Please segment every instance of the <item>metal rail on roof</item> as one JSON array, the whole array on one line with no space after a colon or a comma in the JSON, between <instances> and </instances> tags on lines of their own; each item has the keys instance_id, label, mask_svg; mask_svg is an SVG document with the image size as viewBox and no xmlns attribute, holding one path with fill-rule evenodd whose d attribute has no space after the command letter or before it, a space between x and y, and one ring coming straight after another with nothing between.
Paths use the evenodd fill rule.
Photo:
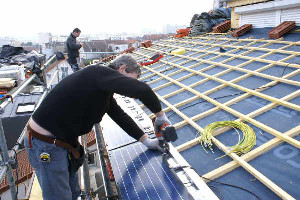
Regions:
<instances>
[{"instance_id":1,"label":"metal rail on roof","mask_svg":"<svg viewBox=\"0 0 300 200\"><path fill-rule=\"evenodd\" d=\"M232 153L228 155L234 160L202 176L207 178L215 179L241 166L254 176L279 196L284 199L295 199L249 164L247 162L255 158L285 141L300 149L300 142L292 137L300 134L300 125L283 133L282 133L254 119L254 117L266 112L279 105L282 105L299 111L300 105L292 104L288 101L300 96L300 91L299 89L285 96L280 99L261 93L264 90L274 86L280 82L298 86L300 85L300 81L294 81L287 79L300 74L299 64L293 64L286 61L299 55L299 52L286 51L284 49L300 44L299 42L291 42L275 40L241 39L235 39L204 37L196 37L190 38L188 37L184 39L170 40L166 40L154 43L152 47L147 48L143 48L133 54L139 59L149 58L156 52L165 53L166 57L153 66L145 66L142 74L146 75L140 79L144 81L153 77L159 77L154 80L147 81L148 85L163 80L169 81L154 88L154 92L173 84L181 88L163 96L157 94L160 99L167 107L164 111L173 111L184 120L174 125L177 129L185 125L189 124L197 130L202 131L202 127L195 123L196 121L220 110L224 110L237 117L237 121L246 121L263 130L277 137L265 143L261 146L240 157ZM254 95L264 99L271 102L270 103L246 115L240 113L229 106ZM201 98L211 103L216 107L189 118L177 108ZM207 96L227 86L235 88L242 92L238 97L234 98L229 101L222 104ZM271 81L253 90L234 84L253 75L268 79ZM279 78L274 76L267 75L259 73L276 65L294 68L295 70ZM165 100L184 91L188 91L196 95L173 105ZM168 52L181 47L188 50L190 56L199 53L205 53L205 55L217 55L204 61L203 54L196 57L191 57L180 55L173 55ZM221 84L216 87L201 93L192 88L205 82L213 80ZM216 78L232 71L240 71L246 73L229 81ZM219 53L218 50L213 51L205 49L204 50L194 49L198 45L202 47L228 47L233 48L226 53ZM243 69L241 68L256 61L262 62L268 64L253 71ZM197 138L180 145L176 147L178 151L183 151L199 143ZM180 82L194 75L198 75L205 78L188 86ZM220 66L228 68L211 76L203 72L216 66ZM287 54L286 57L278 61L272 61L265 58L275 53L282 53ZM232 66L225 63L237 58L241 58L247 60L236 66ZM267 53L254 58L245 55L255 51L263 51ZM215 144L226 153L229 153L227 148L219 141L214 137ZM251 42L243 46L225 45L223 44L229 41L237 43L244 42ZM269 45L275 43L282 44L283 46L277 50L265 48ZM175 80L171 76L184 71L190 72L190 73ZM209 64L209 66L196 71L193 68L202 64L202 63ZM227 56L228 58L219 62L210 61L222 56ZM228 128L224 128L214 133L214 136L218 135L228 130ZM248 50L238 55L231 53L240 49ZM164 75L165 68L178 70ZM198 62L185 68L183 65L192 61ZM258 47L250 47L252 44L266 42ZM217 41L222 42L222 44L212 44ZM203 39L208 40L203 43ZM202 39L202 43L197 41ZM193 45L192 47L187 45Z\"/></svg>"}]
</instances>

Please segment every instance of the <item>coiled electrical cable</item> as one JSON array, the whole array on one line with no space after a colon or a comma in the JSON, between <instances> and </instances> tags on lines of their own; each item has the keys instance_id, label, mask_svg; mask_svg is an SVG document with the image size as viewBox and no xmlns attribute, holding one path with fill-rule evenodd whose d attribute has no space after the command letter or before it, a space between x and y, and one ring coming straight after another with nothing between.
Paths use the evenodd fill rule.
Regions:
<instances>
[{"instance_id":1,"label":"coiled electrical cable","mask_svg":"<svg viewBox=\"0 0 300 200\"><path fill-rule=\"evenodd\" d=\"M237 155L241 155L246 153L250 151L255 144L256 142L256 136L252 128L246 124L242 122L234 121L218 121L210 124L205 127L202 133L198 138L201 145L206 152L207 152L205 148L206 147L208 147L213 153L212 144L212 134L215 129L223 127L231 127L235 129L239 136L239 140L238 143L230 147L229 146L230 152L228 153L236 153ZM242 140L241 138L238 129L242 132ZM218 158L220 158L226 156L227 154L225 155Z\"/></svg>"}]
</instances>

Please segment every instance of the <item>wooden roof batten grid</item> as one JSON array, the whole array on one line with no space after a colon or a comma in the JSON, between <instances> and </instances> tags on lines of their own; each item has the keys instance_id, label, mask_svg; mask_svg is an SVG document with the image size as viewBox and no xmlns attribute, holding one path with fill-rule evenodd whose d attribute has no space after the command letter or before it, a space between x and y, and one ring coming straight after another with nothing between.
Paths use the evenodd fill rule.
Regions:
<instances>
[{"instance_id":1,"label":"wooden roof batten grid","mask_svg":"<svg viewBox=\"0 0 300 200\"><path fill-rule=\"evenodd\" d=\"M162 85L153 89L155 91L162 88L167 86L173 83L169 82ZM194 74L191 73L176 80L180 81L190 77L194 75ZM211 65L209 66L204 68L200 70L201 72L212 68L216 66L217 65ZM181 72L185 70L183 69L181 69L169 74L169 76L171 76ZM188 66L188 68L192 68L199 65L203 63L201 60L200 62L193 65ZM148 83L149 84L156 82L164 78L161 78L163 77L156 79ZM223 55L219 55L214 57L208 59L208 60L215 59L222 56ZM164 96L166 98L174 95L171 93L168 94ZM222 62L229 61L233 59L231 58L221 61ZM189 86L192 87L193 87L197 85L201 84L201 81L194 85ZM188 60L184 62L186 63L191 61L192 60ZM203 55L199 55L202 56L204 56ZM240 43L239 41L238 43ZM203 54L205 55L207 54ZM198 56L197 58L199 58ZM180 90L181 92L181 89Z\"/></svg>"},{"instance_id":2,"label":"wooden roof batten grid","mask_svg":"<svg viewBox=\"0 0 300 200\"><path fill-rule=\"evenodd\" d=\"M300 52L290 51L283 50L277 49L271 49L259 47L247 47L243 46L225 45L219 44L205 43L201 42L179 41L182 43L189 44L193 44L202 45L204 44L216 47L232 48L239 49L256 50L268 52L273 51L277 53L285 54L289 54L300 55ZM267 40L267 41L259 39L252 39L249 41L257 41L269 43L278 43L278 41L274 40ZM293 46L296 45L300 45L300 43L292 43L291 44L290 42L284 45L288 45ZM244 57L239 55L235 54L230 55L243 58ZM258 60L256 61L267 62L271 62L268 60ZM161 40L163 41L167 41L171 42L174 40ZM244 42L240 39L238 41ZM223 55L226 55L226 53L223 53ZM245 56L245 59L249 59L250 58L246 58ZM154 45L158 45L160 44L156 44ZM198 50L196 51L200 51L202 50ZM254 58L250 57L253 59L256 59Z\"/></svg>"},{"instance_id":3,"label":"wooden roof batten grid","mask_svg":"<svg viewBox=\"0 0 300 200\"><path fill-rule=\"evenodd\" d=\"M275 193L279 196L284 199L295 199L266 177L253 167L234 153L230 153L230 152L226 146L216 139L217 138L212 137L213 142L218 146L218 148L222 150L235 161L246 170L259 180L266 186ZM160 96L157 94L159 98L163 103L172 108L172 110L185 120L189 122L189 124L193 126L194 128L200 132L202 132L203 128L198 125L193 121L174 107L168 102Z\"/></svg>"},{"instance_id":4,"label":"wooden roof batten grid","mask_svg":"<svg viewBox=\"0 0 300 200\"><path fill-rule=\"evenodd\" d=\"M173 95L174 95L184 90L182 89L181 89L177 91L179 91L179 92L175 91L177 92L173 92ZM200 82L190 85L190 87L194 87L195 85L199 85L197 84L201 82L200 80ZM239 79L234 79L238 81L241 79L241 78ZM170 94L172 94L171 92L168 97L172 96ZM165 97L168 95L163 96ZM217 88L220 86L216 87ZM154 90L156 89L155 87ZM187 76L189 76L188 74ZM249 76L248 74L247 76ZM180 81L179 79L178 81ZM160 85L159 87L161 87ZM192 98L194 98L193 96Z\"/></svg>"},{"instance_id":5,"label":"wooden roof batten grid","mask_svg":"<svg viewBox=\"0 0 300 200\"><path fill-rule=\"evenodd\" d=\"M235 67L239 67L244 66L250 63L254 62L254 60L250 60L237 66ZM270 52L268 53L260 56L257 58L262 58L270 55L274 53L275 52ZM236 58L233 57L231 57L227 59L220 62L221 63L228 62ZM275 42L276 41L269 41L269 42L260 46L260 47L264 47L269 45ZM253 44L254 43L262 41L260 40L256 40L244 46L248 46ZM240 55L242 55L253 52L254 51L256 51L252 49L252 50L245 52ZM211 58L207 60L215 59L224 55L220 54L217 57ZM199 60L201 61L197 60L200 62L194 65L197 65L203 63L203 61ZM280 48L278 49L287 48L288 48L288 46L285 46ZM294 57L296 56L290 56L289 59L293 58ZM213 64L212 67L216 66L218 64ZM234 51L237 49L234 49L228 52ZM239 40L239 42L237 43L243 42ZM196 51L198 50L194 50L192 51ZM189 58L190 60L193 58ZM205 56L207 54L206 52ZM162 52L161 50L160 52Z\"/></svg>"},{"instance_id":6,"label":"wooden roof batten grid","mask_svg":"<svg viewBox=\"0 0 300 200\"><path fill-rule=\"evenodd\" d=\"M201 55L197 58L200 58L205 56L210 54L208 53L205 54ZM156 67L157 68L159 68L168 64L165 63L161 65ZM141 77L140 80L143 80L148 78L150 77L144 76L146 77ZM175 62L176 62L182 59L183 58L179 58L175 60L172 61ZM212 48L214 47L209 47L207 48L205 49L207 50L211 48ZM142 75L147 72L145 70L144 72L143 70ZM191 55L194 55L198 53L199 52L196 52ZM170 60L172 57L169 57ZM155 69L154 67L153 69Z\"/></svg>"},{"instance_id":7,"label":"wooden roof batten grid","mask_svg":"<svg viewBox=\"0 0 300 200\"><path fill-rule=\"evenodd\" d=\"M182 69L185 69L185 71L188 71L205 77L215 81L218 82L222 83L245 92L247 92L251 94L259 97L269 101L274 101L281 105L294 109L300 111L300 106L297 105L292 103L281 101L280 101L276 98L263 94L257 92L253 90L243 87L227 81L225 81L214 76L211 76L201 72L190 69L186 67L183 67L177 64L171 63L169 63L169 64ZM284 80L284 79L281 78L279 79L275 77L274 80L279 80L277 81ZM236 69L238 68L236 65L236 67L232 69ZM285 82L286 84L286 80L281 82ZM298 81L297 85L300 84ZM167 62L165 61L160 61L163 62Z\"/></svg>"},{"instance_id":8,"label":"wooden roof batten grid","mask_svg":"<svg viewBox=\"0 0 300 200\"><path fill-rule=\"evenodd\" d=\"M160 89L169 85L173 83L170 82L168 83L166 83L158 87L154 88L154 90ZM176 80L180 81L189 77L193 75L194 74L190 74L185 76L184 76ZM216 77L224 74L230 71L226 70L224 71L219 73L215 75ZM204 71L213 67L217 65L212 65L198 71ZM178 73L185 70L182 69L180 70L178 70L168 75L170 76L174 74ZM169 97L174 95L175 94L177 94L177 92L173 92L174 94L170 93L164 96L165 97L167 98L167 96ZM190 85L190 87L193 87L202 83L200 80L199 82L194 84ZM202 63L201 60L200 62L193 65L187 67L191 68L198 65ZM148 83L150 84L157 81L157 80L161 80L163 78L158 78ZM228 59L221 61L222 62L220 63L225 62L232 60L232 58L228 58ZM263 68L261 68L259 69L265 70L265 69L270 67L274 65L269 65ZM290 57L282 59L282 61L286 59L290 59L292 57ZM215 59L220 56L217 56L210 59ZM245 52L244 53L252 52L252 49L251 51ZM243 62L240 66L245 65ZM244 75L243 77L247 76L251 76L249 75ZM250 62L246 62L246 64L249 64ZM180 89L180 93L182 90L183 89ZM201 81L205 81L205 80L204 78L204 80ZM268 44L263 45L264 46ZM207 80L209 80L210 79L206 79ZM239 79L236 80L239 81ZM251 44L250 42L249 44ZM250 61L252 62L254 61ZM232 80L231 82L233 82Z\"/></svg>"},{"instance_id":9,"label":"wooden roof batten grid","mask_svg":"<svg viewBox=\"0 0 300 200\"><path fill-rule=\"evenodd\" d=\"M168 106L164 111L172 110L185 120L174 125L177 128L187 124L192 125L196 130L201 131L203 129L195 123L195 121L215 112L218 110L222 109L238 117L237 121L247 121L261 129L269 133L275 131L275 138L255 149L240 157L236 155L229 155L235 160L227 164L204 175L204 177L212 178L216 178L234 169L240 165L253 175L280 197L284 199L295 199L288 194L247 163L247 161L251 160L268 150L276 146L285 141L300 149L299 143L300 142L292 138L300 133L300 125L290 130L285 133L281 133L263 124L252 119L252 118L265 112L281 104L282 105L286 106L287 101L300 95L300 89L280 99L275 98L271 98L267 95L259 95L259 92L252 92L244 91L246 93L227 102L222 105L210 98L204 96L228 86L232 86L229 82L233 83L255 74L252 73L247 73L242 76L232 80L227 83L213 77L194 70L192 68L206 62L203 60L198 60L198 58L176 55L180 58L172 61L178 62L182 58L187 60L179 64L175 64L164 60L159 61L165 66L169 65L180 69L167 75L157 72L150 66L146 67L144 73L148 72L152 72L152 74L160 76L159 80L165 79L170 81L153 89L156 90L166 87L172 83L181 87L178 91L159 97L164 104ZM230 108L227 106L250 96L255 95L272 102L271 103L255 111L246 115L241 114ZM206 112L189 118L179 111L177 107L193 101L200 97L215 105L216 107ZM284 63L284 62L298 55L298 53L293 53L287 51L290 55L278 61L273 62L269 62L265 59L268 65L260 68L254 71L259 72L283 62L287 68L287 65L298 69L280 78L271 79L271 82L259 87L260 92L270 87L275 85L279 82L284 82L289 78L294 76L300 73L299 65L291 66L290 63ZM195 96L171 106L171 104L165 98L175 95L185 90L194 93ZM209 80L214 80L221 83L221 85L214 88L201 94L191 88ZM258 57L260 59L275 53L282 53L283 49L290 47L294 45L298 45L298 43L285 42L272 40L273 41L265 40L269 43L260 46L265 46L274 43L281 43L288 44L275 51L268 49L269 52L263 55ZM201 80L188 86L183 85L179 81L190 77L195 74L206 77L206 81ZM146 49L142 49L134 54L139 56L149 57L154 51L158 51L160 50L151 47ZM170 76L183 71L187 71L192 73L174 80L168 76ZM198 143L195 138L194 141L187 142L181 146L182 150L186 149L194 145ZM216 145L226 153L226 149L224 145L214 138L213 139ZM201 62L187 67L181 67L182 63L187 63L194 60ZM245 66L250 63L257 61L257 58L253 59L251 58L246 62L247 64L242 63L239 65L235 66L236 68ZM225 73L221 72L213 76L217 77L236 69L234 68L228 68ZM254 48L248 48L248 51L241 54L241 55L249 53L253 51L259 50L259 47ZM196 49L182 47L191 51L196 51L191 55L196 55L197 51ZM220 63L212 63L207 67L220 66ZM215 136L229 129L224 128L218 131ZM299 110L299 105L291 105L292 109ZM251 40L252 43L260 42L263 40ZM228 58L226 62L230 59L232 60L240 56L234 56L234 58ZM215 50L214 52L210 52L207 54L218 54ZM157 82L157 79L150 81L149 83ZM176 48L177 46L167 45L172 48ZM225 55L219 53L217 57ZM241 87L236 87L239 90L244 89ZM159 46L165 46L160 44L153 44ZM170 54L163 51L159 51L166 54ZM246 48L251 45L245 44ZM299 82L293 83L298 86ZM235 50L233 48L229 53ZM208 60L216 59L216 57L210 59ZM155 69L158 69L162 66L159 66ZM292 81L288 83L293 85ZM202 69L198 71L206 71ZM194 143L193 145L189 144Z\"/></svg>"},{"instance_id":10,"label":"wooden roof batten grid","mask_svg":"<svg viewBox=\"0 0 300 200\"><path fill-rule=\"evenodd\" d=\"M244 168L255 177L262 182L275 193L279 196L285 199L295 199L292 197L287 193L266 177L250 165L241 159L240 158L240 157L235 154L228 151L227 147L217 140L218 139L213 138L214 143L227 154L231 157L236 161ZM161 101L165 104L172 108L172 110L185 120L197 130L201 132L204 129L199 126L193 121L182 113L177 109L170 104L164 99L158 95Z\"/></svg>"},{"instance_id":11,"label":"wooden roof batten grid","mask_svg":"<svg viewBox=\"0 0 300 200\"><path fill-rule=\"evenodd\" d=\"M200 70L197 70L202 72L212 68L216 66L216 64L213 64ZM229 70L225 70L222 72L217 73L219 74L215 74L216 77L220 76L230 71L232 71L230 68ZM154 88L154 90L160 89L169 85L173 83L171 83L169 82L164 84L159 87ZM193 65L187 67L191 68L195 67L203 63L202 61L198 61L200 62ZM235 58L227 58L219 63L228 62L234 59ZM194 75L194 74L191 73L191 74L181 77L182 80L190 77ZM220 55L207 59L210 60L216 59L223 56L221 55L223 54L218 54ZM185 70L183 69L176 71L170 74L169 75L169 76L180 72ZM244 52L243 54L249 53L253 51L254 50L249 50L251 51ZM245 46L253 44L256 42L252 42L248 44ZM190 87L193 87L199 84L194 84L196 85L190 85ZM239 64L240 67L245 65L243 62L240 66ZM154 81L150 82L148 83L150 84L154 82ZM230 51L235 51L235 49L234 49ZM171 93L167 95L171 96ZM263 46L267 45L268 44L264 44ZM161 80L159 79L161 78L157 79L155 80ZM176 79L179 81L182 81L178 79ZM209 79L205 79L203 81L207 80ZM197 82L200 84L201 84L201 82ZM167 96L166 94L164 97ZM251 62L247 63L248 64ZM198 56L197 58L199 58Z\"/></svg>"},{"instance_id":12,"label":"wooden roof batten grid","mask_svg":"<svg viewBox=\"0 0 300 200\"><path fill-rule=\"evenodd\" d=\"M203 93L203 94L207 95L218 90L223 88L227 86L223 84L221 85L216 87ZM192 98L185 100L179 103L174 105L176 107L180 106L198 99L197 97L192 97ZM184 90L185 89L180 89L176 91L163 96L164 98L168 98L169 97L177 94ZM278 81L273 81L273 82L263 85L260 90L266 89L271 86L275 85L277 82ZM231 80L231 82L236 82L241 80L245 78L251 76L248 74L246 74L242 76L235 79ZM286 78L287 78L295 75L299 73L298 70L295 72L293 72L283 77ZM190 85L189 87L196 87L194 86L201 84L199 83L204 83L205 79ZM274 65L272 64L267 66L266 66L259 69L257 70L265 70L268 66L268 68ZM214 76L216 76L223 75L227 70L224 71L219 73ZM182 78L177 79L177 81L181 81L183 77L181 77ZM284 58L281 60L290 59L288 58ZM168 108L163 111L167 111L169 110ZM162 85L158 87L156 88L161 88ZM185 77L189 76L190 75L186 75ZM249 96L248 94L245 98ZM243 97L241 100L244 99ZM200 119L199 117L197 120ZM198 70L201 71L203 70ZM194 74L189 74L192 75ZM156 89L155 87L154 90ZM226 60L228 60L227 58ZM206 69L205 67L204 69ZM209 80L208 78L207 80ZM235 102L237 102L236 100Z\"/></svg>"},{"instance_id":13,"label":"wooden roof batten grid","mask_svg":"<svg viewBox=\"0 0 300 200\"><path fill-rule=\"evenodd\" d=\"M185 70L183 69L181 69L169 74L169 76L171 76L181 72ZM211 53L205 53L205 54L197 56L196 58L200 59L201 58L209 55ZM163 77L159 78L149 82L147 83L150 84L156 82L164 78L161 78ZM203 63L201 60L200 62L193 65L187 67L191 68L198 65ZM220 57L223 55L218 55L214 57L207 59L210 60L215 59ZM212 66L202 69L201 71L207 70L214 67L213 64ZM193 75L194 74L189 74L191 75L187 75L183 77L182 78L184 79L189 77ZM163 87L164 87L172 83L167 83L160 86ZM183 63L180 64L185 64L189 62L191 62L191 60L188 60ZM173 61L174 62L178 61L183 58L179 57L178 59ZM199 52L196 52L190 55L191 56L196 54ZM242 43L239 41L234 44ZM159 89L158 87L156 88L153 89L155 90ZM214 47L209 47L206 49L212 48ZM156 67L158 68L162 67L160 66ZM141 79L142 81L144 77L142 77ZM167 63L163 64L166 65L167 65ZM153 69L155 69L154 67Z\"/></svg>"},{"instance_id":14,"label":"wooden roof batten grid","mask_svg":"<svg viewBox=\"0 0 300 200\"><path fill-rule=\"evenodd\" d=\"M289 57L290 60L291 57L293 56ZM271 66L273 65L268 65ZM287 59L287 58L286 57L286 59ZM283 59L282 58L282 60L283 60ZM190 66L189 65L189 67L190 67Z\"/></svg>"},{"instance_id":15,"label":"wooden roof batten grid","mask_svg":"<svg viewBox=\"0 0 300 200\"><path fill-rule=\"evenodd\" d=\"M199 96L204 99L218 107L219 107L228 112L236 116L241 118L246 121L268 132L277 137L279 137L283 140L297 147L298 148L300 148L300 141L297 141L297 140L284 135L278 131L267 126L262 123L247 116L225 105L220 103L205 95L195 90L190 88L179 82L168 77L145 66L145 68L146 68L151 71L158 74L158 75L162 76L166 79L181 87L186 89L186 90L191 92L195 94L197 96ZM297 92L298 96L300 92ZM281 102L280 100L277 101Z\"/></svg>"},{"instance_id":16,"label":"wooden roof batten grid","mask_svg":"<svg viewBox=\"0 0 300 200\"><path fill-rule=\"evenodd\" d=\"M281 134L275 130L271 129L271 132L270 130L269 132L267 127L263 127L265 126L261 123L256 121L254 122L258 122L254 124L264 130L268 130L267 131L274 135L274 133L277 134ZM292 139L291 139L295 146L299 148L300 146L299 147L300 142L296 141L298 140ZM290 142L289 137L288 139L287 137L287 142L291 143ZM235 111L233 110L233 112L229 112L233 114ZM249 120L252 121L254 120L248 119L249 122ZM239 114L236 115L235 113L234 115L238 116ZM172 78L171 81L172 83ZM226 108L225 110L227 111Z\"/></svg>"},{"instance_id":17,"label":"wooden roof batten grid","mask_svg":"<svg viewBox=\"0 0 300 200\"><path fill-rule=\"evenodd\" d=\"M240 68L219 62L217 62L206 60L194 58L192 60L201 61L208 64L212 64L228 68L243 72L258 76L269 79L276 80L289 84L300 86L300 82L296 81L282 79L274 76L268 75L262 73L258 73L253 71L241 68ZM266 63L271 64L281 65L285 67L293 67L300 68L300 65L287 63L284 63L273 61L266 62ZM261 59L249 57L245 57L245 56L242 58L246 59L246 58L253 62L254 61L263 62L261 61L266 59ZM237 57L242 57L235 54L221 53L224 55L230 56L234 58ZM180 57L184 58L188 58L190 57L180 55ZM212 53L219 54L218 52L210 52ZM197 51L205 52L206 51L198 50ZM295 55L290 55L293 56L297 56ZM188 49L190 48L185 48Z\"/></svg>"}]
</instances>

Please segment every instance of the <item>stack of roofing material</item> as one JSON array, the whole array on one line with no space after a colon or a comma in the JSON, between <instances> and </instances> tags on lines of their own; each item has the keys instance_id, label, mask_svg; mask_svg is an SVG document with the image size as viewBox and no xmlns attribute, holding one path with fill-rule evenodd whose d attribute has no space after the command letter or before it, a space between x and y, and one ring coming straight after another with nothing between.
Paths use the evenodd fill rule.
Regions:
<instances>
[{"instance_id":1,"label":"stack of roofing material","mask_svg":"<svg viewBox=\"0 0 300 200\"><path fill-rule=\"evenodd\" d=\"M4 88L9 89L14 87L16 83L16 81L11 78L0 78L0 88Z\"/></svg>"},{"instance_id":2,"label":"stack of roofing material","mask_svg":"<svg viewBox=\"0 0 300 200\"><path fill-rule=\"evenodd\" d=\"M112 55L107 57L106 57L102 59L101 58L101 62L105 62L103 63L109 62L115 58L116 56L117 55Z\"/></svg>"},{"instance_id":3,"label":"stack of roofing material","mask_svg":"<svg viewBox=\"0 0 300 200\"><path fill-rule=\"evenodd\" d=\"M190 30L191 30L191 28L187 28L185 29L177 29L176 32L176 34L172 36L176 38L187 36L188 35Z\"/></svg>"},{"instance_id":4,"label":"stack of roofing material","mask_svg":"<svg viewBox=\"0 0 300 200\"><path fill-rule=\"evenodd\" d=\"M268 32L268 37L271 39L277 39L283 35L288 32L295 27L296 27L295 21L285 21L283 22L276 27L272 29Z\"/></svg>"},{"instance_id":5,"label":"stack of roofing material","mask_svg":"<svg viewBox=\"0 0 300 200\"><path fill-rule=\"evenodd\" d=\"M214 33L223 33L228 31L231 27L231 21L229 20L227 20L217 25L212 28Z\"/></svg>"},{"instance_id":6,"label":"stack of roofing material","mask_svg":"<svg viewBox=\"0 0 300 200\"><path fill-rule=\"evenodd\" d=\"M11 78L15 80L22 80L22 82L25 78L25 67L24 65L20 63L21 64L15 64L13 65L9 64L5 64L0 66L0 78Z\"/></svg>"},{"instance_id":7,"label":"stack of roofing material","mask_svg":"<svg viewBox=\"0 0 300 200\"><path fill-rule=\"evenodd\" d=\"M101 58L101 62L105 63L108 62L109 62L116 58L117 55L110 55L112 56L108 56L102 59ZM120 54L128 53L132 53L135 49L134 47L130 47L126 49L125 50L120 52Z\"/></svg>"},{"instance_id":8,"label":"stack of roofing material","mask_svg":"<svg viewBox=\"0 0 300 200\"><path fill-rule=\"evenodd\" d=\"M231 32L231 34L233 37L237 37L241 35L242 35L252 29L252 24L244 24L244 25L238 28Z\"/></svg>"},{"instance_id":9,"label":"stack of roofing material","mask_svg":"<svg viewBox=\"0 0 300 200\"><path fill-rule=\"evenodd\" d=\"M143 47L147 48L152 46L152 44L150 40L146 40L148 41L141 42L141 47Z\"/></svg>"},{"instance_id":10,"label":"stack of roofing material","mask_svg":"<svg viewBox=\"0 0 300 200\"><path fill-rule=\"evenodd\" d=\"M0 78L11 78L15 80L19 80L20 78L20 70L13 69L15 70L0 70ZM23 74L25 74L24 72Z\"/></svg>"},{"instance_id":11,"label":"stack of roofing material","mask_svg":"<svg viewBox=\"0 0 300 200\"><path fill-rule=\"evenodd\" d=\"M120 54L127 53L131 53L136 49L134 47L130 47L126 49L125 50L120 52Z\"/></svg>"},{"instance_id":12,"label":"stack of roofing material","mask_svg":"<svg viewBox=\"0 0 300 200\"><path fill-rule=\"evenodd\" d=\"M93 130L89 132L86 134L86 137L87 147L89 147L95 144L96 142L95 133ZM84 140L82 136L81 141L83 145Z\"/></svg>"}]
</instances>

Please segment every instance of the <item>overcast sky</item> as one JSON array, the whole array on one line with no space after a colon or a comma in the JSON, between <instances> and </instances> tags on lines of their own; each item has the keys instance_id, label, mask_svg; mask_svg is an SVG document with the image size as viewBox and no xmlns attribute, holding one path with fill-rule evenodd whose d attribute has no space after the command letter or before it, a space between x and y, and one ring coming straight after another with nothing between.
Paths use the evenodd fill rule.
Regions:
<instances>
[{"instance_id":1,"label":"overcast sky","mask_svg":"<svg viewBox=\"0 0 300 200\"><path fill-rule=\"evenodd\" d=\"M76 27L80 28L83 34L89 34L93 35L102 32L106 32L110 33L117 32L139 33L144 29L150 29L158 31L162 31L163 25L167 24L176 25L184 25L188 26L194 14L199 14L202 12L207 12L213 8L213 0L153 0L149 1L129 0L61 0L6 0L1 2L0 21L0 37L8 36L13 37L37 37L38 33L45 32L49 32L55 35L67 35Z\"/></svg>"}]
</instances>

